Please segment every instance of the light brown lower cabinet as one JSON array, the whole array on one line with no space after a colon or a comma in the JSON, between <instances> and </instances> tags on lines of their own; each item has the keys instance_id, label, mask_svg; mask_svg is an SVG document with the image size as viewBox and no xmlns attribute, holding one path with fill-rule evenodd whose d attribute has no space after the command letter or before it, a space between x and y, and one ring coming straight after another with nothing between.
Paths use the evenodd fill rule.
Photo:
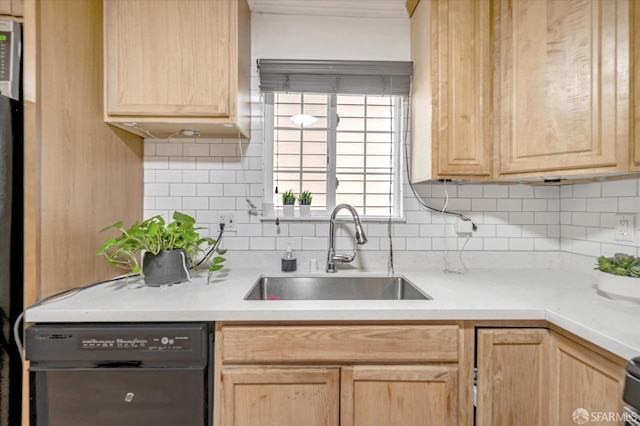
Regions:
<instances>
[{"instance_id":1,"label":"light brown lower cabinet","mask_svg":"<svg viewBox=\"0 0 640 426\"><path fill-rule=\"evenodd\" d=\"M543 426L548 425L548 390L547 357L549 334L547 329L503 328L499 329L479 329L477 333L477 383L478 389L476 419L476 426L519 425Z\"/></svg>"},{"instance_id":2,"label":"light brown lower cabinet","mask_svg":"<svg viewBox=\"0 0 640 426\"><path fill-rule=\"evenodd\" d=\"M445 366L356 366L342 368L341 385L341 426L412 426L435 425L452 426L457 425L457 367Z\"/></svg>"},{"instance_id":3,"label":"light brown lower cabinet","mask_svg":"<svg viewBox=\"0 0 640 426\"><path fill-rule=\"evenodd\" d=\"M457 324L317 324L303 325L221 324L216 324L216 373L214 415L222 426L334 426L455 426L463 423L458 419L470 419L471 402L469 397L463 414L461 401L468 394L461 392L459 358L462 345L459 338L460 328ZM468 368L467 380L471 386L471 374Z\"/></svg>"},{"instance_id":4,"label":"light brown lower cabinet","mask_svg":"<svg viewBox=\"0 0 640 426\"><path fill-rule=\"evenodd\" d=\"M250 426L263 425L284 426L288 425L323 426L339 426L339 398L340 376L338 368L301 367L273 368L255 366L251 367L224 368L222 372L222 426Z\"/></svg>"},{"instance_id":5,"label":"light brown lower cabinet","mask_svg":"<svg viewBox=\"0 0 640 426\"><path fill-rule=\"evenodd\" d=\"M476 416L476 426L542 426L546 425L569 426L591 422L613 425L622 425L622 395L625 373L624 360L589 347L545 328L501 328L497 329L477 329L477 378L478 394ZM584 423L577 416L586 416Z\"/></svg>"},{"instance_id":6,"label":"light brown lower cabinet","mask_svg":"<svg viewBox=\"0 0 640 426\"><path fill-rule=\"evenodd\" d=\"M222 368L222 426L249 426L262 425L285 426L377 426L419 426L432 425L457 426L457 368L441 366L349 366L338 368L306 367L277 367L252 366Z\"/></svg>"},{"instance_id":7,"label":"light brown lower cabinet","mask_svg":"<svg viewBox=\"0 0 640 426\"><path fill-rule=\"evenodd\" d=\"M531 326L492 322L489 326L463 321L458 323L304 324L299 325L216 323L214 406L215 424L226 426L474 426L472 397L474 356L477 369L477 401L475 413L475 426L574 426L574 416L587 413L589 424L621 425L622 409L621 397L624 383L626 361L556 327L539 321Z\"/></svg>"},{"instance_id":8,"label":"light brown lower cabinet","mask_svg":"<svg viewBox=\"0 0 640 426\"><path fill-rule=\"evenodd\" d=\"M589 424L623 425L624 421L620 420L617 416L623 413L622 393L624 388L625 368L619 363L607 358L558 334L551 332L550 347L550 400L554 402L550 406L550 425L572 426L577 423L574 419L574 415L588 415Z\"/></svg>"}]
</instances>

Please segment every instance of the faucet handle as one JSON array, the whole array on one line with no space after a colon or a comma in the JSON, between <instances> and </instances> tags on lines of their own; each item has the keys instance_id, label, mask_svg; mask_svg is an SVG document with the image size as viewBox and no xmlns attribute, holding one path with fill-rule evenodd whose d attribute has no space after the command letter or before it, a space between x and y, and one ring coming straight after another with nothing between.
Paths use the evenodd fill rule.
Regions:
<instances>
[{"instance_id":1,"label":"faucet handle","mask_svg":"<svg viewBox=\"0 0 640 426\"><path fill-rule=\"evenodd\" d=\"M356 257L356 253L355 251L352 255L340 254L334 254L332 257L332 261L338 263L348 263L352 262L355 258Z\"/></svg>"}]
</instances>

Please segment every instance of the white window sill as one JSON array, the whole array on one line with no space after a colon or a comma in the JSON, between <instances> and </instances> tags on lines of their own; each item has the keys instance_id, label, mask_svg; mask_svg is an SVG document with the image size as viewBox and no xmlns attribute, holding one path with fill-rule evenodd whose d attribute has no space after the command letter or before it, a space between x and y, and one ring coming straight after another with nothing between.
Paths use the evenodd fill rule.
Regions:
<instances>
[{"instance_id":1,"label":"white window sill","mask_svg":"<svg viewBox=\"0 0 640 426\"><path fill-rule=\"evenodd\" d=\"M276 216L271 216L267 217L263 216L260 217L261 222L275 222L276 218L281 222L329 222L330 218L330 215L313 215L304 217L298 216L287 216L280 215ZM388 223L389 219L388 217L373 216L367 217L360 216L361 222L368 223ZM353 220L351 216L341 215L336 218L336 222L352 222ZM391 217L391 223L406 223L406 218L402 217Z\"/></svg>"}]
</instances>

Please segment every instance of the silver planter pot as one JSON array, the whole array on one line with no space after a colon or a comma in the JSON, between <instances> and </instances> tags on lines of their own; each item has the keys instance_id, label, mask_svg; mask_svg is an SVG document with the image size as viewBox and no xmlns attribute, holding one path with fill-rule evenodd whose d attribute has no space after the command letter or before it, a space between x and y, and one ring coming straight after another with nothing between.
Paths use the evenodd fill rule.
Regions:
<instances>
[{"instance_id":1,"label":"silver planter pot","mask_svg":"<svg viewBox=\"0 0 640 426\"><path fill-rule=\"evenodd\" d=\"M156 254L145 252L143 257L142 268L145 284L149 286L157 286L180 283L190 280L188 269L189 261L185 249L175 249L173 250L164 250Z\"/></svg>"}]
</instances>

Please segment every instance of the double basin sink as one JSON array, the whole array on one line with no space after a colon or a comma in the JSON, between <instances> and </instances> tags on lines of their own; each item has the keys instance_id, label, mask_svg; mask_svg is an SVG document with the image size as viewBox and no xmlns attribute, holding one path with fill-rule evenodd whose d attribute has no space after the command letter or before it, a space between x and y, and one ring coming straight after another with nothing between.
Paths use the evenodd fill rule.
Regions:
<instances>
[{"instance_id":1,"label":"double basin sink","mask_svg":"<svg viewBox=\"0 0 640 426\"><path fill-rule=\"evenodd\" d=\"M261 276L243 300L261 300L265 301L286 300L432 300L430 296L423 292L407 279L401 276L367 276L325 275L321 276Z\"/></svg>"}]
</instances>

